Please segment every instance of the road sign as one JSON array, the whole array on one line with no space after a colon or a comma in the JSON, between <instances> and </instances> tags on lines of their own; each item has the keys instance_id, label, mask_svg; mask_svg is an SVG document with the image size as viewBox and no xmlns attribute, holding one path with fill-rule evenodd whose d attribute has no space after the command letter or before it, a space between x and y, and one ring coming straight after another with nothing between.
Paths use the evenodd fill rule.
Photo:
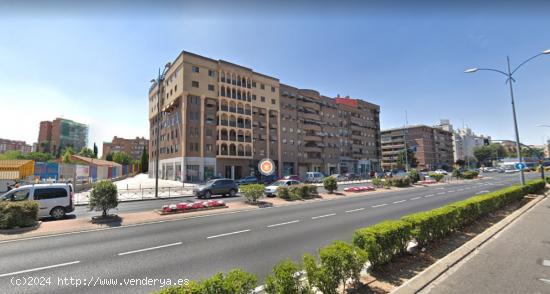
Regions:
<instances>
[{"instance_id":1,"label":"road sign","mask_svg":"<svg viewBox=\"0 0 550 294\"><path fill-rule=\"evenodd\" d=\"M526 168L526 164L521 162L520 163L516 163L515 166L516 169L518 170L522 170Z\"/></svg>"},{"instance_id":2,"label":"road sign","mask_svg":"<svg viewBox=\"0 0 550 294\"><path fill-rule=\"evenodd\" d=\"M258 167L259 170L262 175L267 176L272 175L275 171L275 166L274 162L270 159L268 158L264 158L259 162Z\"/></svg>"}]
</instances>

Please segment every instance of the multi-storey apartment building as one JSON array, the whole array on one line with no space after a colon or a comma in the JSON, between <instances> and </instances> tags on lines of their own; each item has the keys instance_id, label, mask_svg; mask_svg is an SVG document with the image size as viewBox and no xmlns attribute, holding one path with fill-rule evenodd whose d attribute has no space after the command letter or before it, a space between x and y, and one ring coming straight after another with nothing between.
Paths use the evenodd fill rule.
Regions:
<instances>
[{"instance_id":1,"label":"multi-storey apartment building","mask_svg":"<svg viewBox=\"0 0 550 294\"><path fill-rule=\"evenodd\" d=\"M473 132L470 128L466 127L457 129L453 129L453 127L448 120L442 120L438 126L440 128L447 131L452 132L453 136L453 143L454 161L460 160L464 160L469 163L473 159L475 159L474 153L474 149L491 143L491 136L478 135Z\"/></svg>"},{"instance_id":2,"label":"multi-storey apartment building","mask_svg":"<svg viewBox=\"0 0 550 294\"><path fill-rule=\"evenodd\" d=\"M275 163L278 175L289 174L302 174L309 171L337 172L342 165L340 156L348 150L352 169L358 164L367 169L365 162L377 164L379 157L379 106L350 98L358 107L337 103L337 99L325 97L312 90L303 90L281 84L278 79L226 61L212 59L184 51L169 66L161 86L154 84L149 92L150 148L150 175L154 176L156 148L160 143L159 172L163 178L190 181L202 180L214 175L232 178L239 178L257 172L257 163L264 158L271 158ZM356 148L342 144L353 144L351 132L343 122L351 119L365 117L364 139L356 141ZM160 89L160 100L160 142L157 143L158 95Z\"/></svg>"},{"instance_id":3,"label":"multi-storey apartment building","mask_svg":"<svg viewBox=\"0 0 550 294\"><path fill-rule=\"evenodd\" d=\"M452 133L437 127L431 127L424 125L416 125L400 128L389 129L381 131L382 155L382 168L386 170L392 170L398 168L398 164L397 160L399 153L403 152L406 147L415 150L415 157L418 162L418 168L432 170L439 168L450 168L453 164L453 150Z\"/></svg>"},{"instance_id":4,"label":"multi-storey apartment building","mask_svg":"<svg viewBox=\"0 0 550 294\"><path fill-rule=\"evenodd\" d=\"M144 150L146 150L149 144L149 140L148 140L143 137L137 137L134 139L127 139L114 136L111 142L104 142L103 145L102 158L106 159L107 155L117 152L124 152L128 154L134 160L140 160L142 154Z\"/></svg>"},{"instance_id":5,"label":"multi-storey apartment building","mask_svg":"<svg viewBox=\"0 0 550 294\"><path fill-rule=\"evenodd\" d=\"M88 127L87 125L70 120L61 118L57 118L52 121L44 121L40 122L40 125L38 141L38 150L42 152L49 152L53 154L57 154L66 147L72 147L77 152L81 150L82 148L87 146L88 140Z\"/></svg>"},{"instance_id":6,"label":"multi-storey apartment building","mask_svg":"<svg viewBox=\"0 0 550 294\"><path fill-rule=\"evenodd\" d=\"M8 151L20 151L24 153L28 153L32 151L32 146L28 145L25 141L20 141L5 139L1 139L0 137L0 153L2 153Z\"/></svg>"}]
</instances>

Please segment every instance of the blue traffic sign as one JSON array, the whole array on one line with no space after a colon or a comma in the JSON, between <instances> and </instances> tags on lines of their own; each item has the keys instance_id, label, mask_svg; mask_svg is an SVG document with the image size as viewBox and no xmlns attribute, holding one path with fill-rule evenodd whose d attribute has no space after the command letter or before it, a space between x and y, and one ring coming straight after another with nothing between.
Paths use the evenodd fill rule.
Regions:
<instances>
[{"instance_id":1,"label":"blue traffic sign","mask_svg":"<svg viewBox=\"0 0 550 294\"><path fill-rule=\"evenodd\" d=\"M516 163L515 166L516 169L518 170L522 170L526 168L526 164L521 162L520 163Z\"/></svg>"}]
</instances>

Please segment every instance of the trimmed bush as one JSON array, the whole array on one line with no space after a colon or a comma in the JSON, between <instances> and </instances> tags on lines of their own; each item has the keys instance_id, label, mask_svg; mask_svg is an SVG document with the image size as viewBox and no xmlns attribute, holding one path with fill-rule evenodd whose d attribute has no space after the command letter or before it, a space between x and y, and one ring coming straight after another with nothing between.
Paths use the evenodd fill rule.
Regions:
<instances>
[{"instance_id":1,"label":"trimmed bush","mask_svg":"<svg viewBox=\"0 0 550 294\"><path fill-rule=\"evenodd\" d=\"M382 179L378 178L373 178L372 180L372 184L377 188L382 187L380 186L384 186L383 185Z\"/></svg>"},{"instance_id":2,"label":"trimmed bush","mask_svg":"<svg viewBox=\"0 0 550 294\"><path fill-rule=\"evenodd\" d=\"M240 187L240 191L247 200L248 202L252 203L256 203L258 199L259 199L264 196L265 185L261 184L248 184L250 185L245 185Z\"/></svg>"},{"instance_id":3,"label":"trimmed bush","mask_svg":"<svg viewBox=\"0 0 550 294\"><path fill-rule=\"evenodd\" d=\"M368 259L373 267L389 262L393 257L402 253L405 249L406 245L410 238L412 226L410 223L398 220L391 220L379 223L369 227L359 229L354 232L353 241L354 245L364 250L368 253Z\"/></svg>"},{"instance_id":4,"label":"trimmed bush","mask_svg":"<svg viewBox=\"0 0 550 294\"><path fill-rule=\"evenodd\" d=\"M406 187L410 186L410 179L407 177L395 177L387 179L385 180L388 181L389 179L389 182L391 186L400 187Z\"/></svg>"},{"instance_id":5,"label":"trimmed bush","mask_svg":"<svg viewBox=\"0 0 550 294\"><path fill-rule=\"evenodd\" d=\"M402 220L410 224L414 228L411 233L420 244L425 244L430 241L443 237L457 227L458 213L457 208L450 206L445 206L440 208L403 217Z\"/></svg>"},{"instance_id":6,"label":"trimmed bush","mask_svg":"<svg viewBox=\"0 0 550 294\"><path fill-rule=\"evenodd\" d=\"M277 196L280 198L288 201L291 200L290 195L289 188L286 186L279 186L277 189Z\"/></svg>"},{"instance_id":7,"label":"trimmed bush","mask_svg":"<svg viewBox=\"0 0 550 294\"><path fill-rule=\"evenodd\" d=\"M420 175L416 169L411 169L408 173L408 175L407 175L410 181L410 183L414 184L415 183L419 181L420 181Z\"/></svg>"},{"instance_id":8,"label":"trimmed bush","mask_svg":"<svg viewBox=\"0 0 550 294\"><path fill-rule=\"evenodd\" d=\"M257 279L255 275L243 271L239 269L233 269L224 276L223 273L218 273L207 279L200 282L191 281L186 285L171 287L155 292L157 294L209 294L213 293L222 294L249 294L257 287Z\"/></svg>"},{"instance_id":9,"label":"trimmed bush","mask_svg":"<svg viewBox=\"0 0 550 294\"><path fill-rule=\"evenodd\" d=\"M38 217L38 212L39 206L38 202L26 200L24 201L0 201L0 229L10 229L18 227L30 227L36 225Z\"/></svg>"},{"instance_id":10,"label":"trimmed bush","mask_svg":"<svg viewBox=\"0 0 550 294\"><path fill-rule=\"evenodd\" d=\"M305 184L301 184L299 185L294 185L289 187L290 201L296 200L309 199L316 197L318 194L317 190L317 186L313 185Z\"/></svg>"},{"instance_id":11,"label":"trimmed bush","mask_svg":"<svg viewBox=\"0 0 550 294\"><path fill-rule=\"evenodd\" d=\"M332 194L336 189L337 191L337 182L335 178L333 177L326 177L325 179L324 177L323 183L324 189L328 191L329 194Z\"/></svg>"},{"instance_id":12,"label":"trimmed bush","mask_svg":"<svg viewBox=\"0 0 550 294\"><path fill-rule=\"evenodd\" d=\"M307 198L313 198L317 196L318 196L318 191L317 189L318 187L314 185L306 185L308 193Z\"/></svg>"},{"instance_id":13,"label":"trimmed bush","mask_svg":"<svg viewBox=\"0 0 550 294\"><path fill-rule=\"evenodd\" d=\"M462 173L461 177L464 179L473 179L477 178L479 173L476 171L466 171Z\"/></svg>"},{"instance_id":14,"label":"trimmed bush","mask_svg":"<svg viewBox=\"0 0 550 294\"><path fill-rule=\"evenodd\" d=\"M102 211L102 216L106 218L108 210L118 207L118 193L116 185L110 181L102 180L102 181L95 183L90 194L88 207L91 212L93 210L98 211Z\"/></svg>"},{"instance_id":15,"label":"trimmed bush","mask_svg":"<svg viewBox=\"0 0 550 294\"><path fill-rule=\"evenodd\" d=\"M437 182L440 182L444 177L444 175L443 174L431 173L428 175Z\"/></svg>"},{"instance_id":16,"label":"trimmed bush","mask_svg":"<svg viewBox=\"0 0 550 294\"><path fill-rule=\"evenodd\" d=\"M265 291L269 294L289 293L293 293L302 294L311 293L311 291L307 284L300 282L300 276L294 274L300 270L299 265L288 259L280 262L272 269L272 274L266 278L266 284Z\"/></svg>"},{"instance_id":17,"label":"trimmed bush","mask_svg":"<svg viewBox=\"0 0 550 294\"><path fill-rule=\"evenodd\" d=\"M461 173L460 169L454 169L452 173L452 176L457 178L457 179L462 177L462 171Z\"/></svg>"},{"instance_id":18,"label":"trimmed bush","mask_svg":"<svg viewBox=\"0 0 550 294\"><path fill-rule=\"evenodd\" d=\"M308 276L308 280L310 287L314 286L326 294L337 294L336 290L339 285L343 285L345 290L345 283L348 279L352 279L356 283L359 279L359 275L368 258L367 253L359 248L342 241L336 241L319 250L319 256L320 262L318 265L313 257L307 254L304 257L304 266Z\"/></svg>"}]
</instances>

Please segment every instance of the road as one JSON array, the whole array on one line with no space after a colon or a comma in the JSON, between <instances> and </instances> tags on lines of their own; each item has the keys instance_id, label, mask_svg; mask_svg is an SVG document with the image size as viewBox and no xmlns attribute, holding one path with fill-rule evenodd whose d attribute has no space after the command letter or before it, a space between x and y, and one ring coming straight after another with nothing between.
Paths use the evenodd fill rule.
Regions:
<instances>
[{"instance_id":1,"label":"road","mask_svg":"<svg viewBox=\"0 0 550 294\"><path fill-rule=\"evenodd\" d=\"M219 271L225 271L238 267L258 275L261 280L268 274L274 264L285 258L300 260L303 253L311 253L334 240L351 240L353 230L388 219L395 219L410 213L431 209L481 193L502 188L518 182L518 175L493 174L491 179L438 186L405 189L363 197L343 198L331 201L324 201L235 213L231 213L151 224L115 228L101 231L69 234L25 240L0 242L0 291L8 293L146 293L159 288L154 286L123 286L127 278L143 279L195 279L206 278ZM11 286L12 282L25 277L50 277L50 285L38 286ZM75 287L58 284L65 277L95 283L95 287ZM117 286L98 286L104 279L117 279ZM536 178L536 174L528 174L527 178Z\"/></svg>"}]
</instances>

